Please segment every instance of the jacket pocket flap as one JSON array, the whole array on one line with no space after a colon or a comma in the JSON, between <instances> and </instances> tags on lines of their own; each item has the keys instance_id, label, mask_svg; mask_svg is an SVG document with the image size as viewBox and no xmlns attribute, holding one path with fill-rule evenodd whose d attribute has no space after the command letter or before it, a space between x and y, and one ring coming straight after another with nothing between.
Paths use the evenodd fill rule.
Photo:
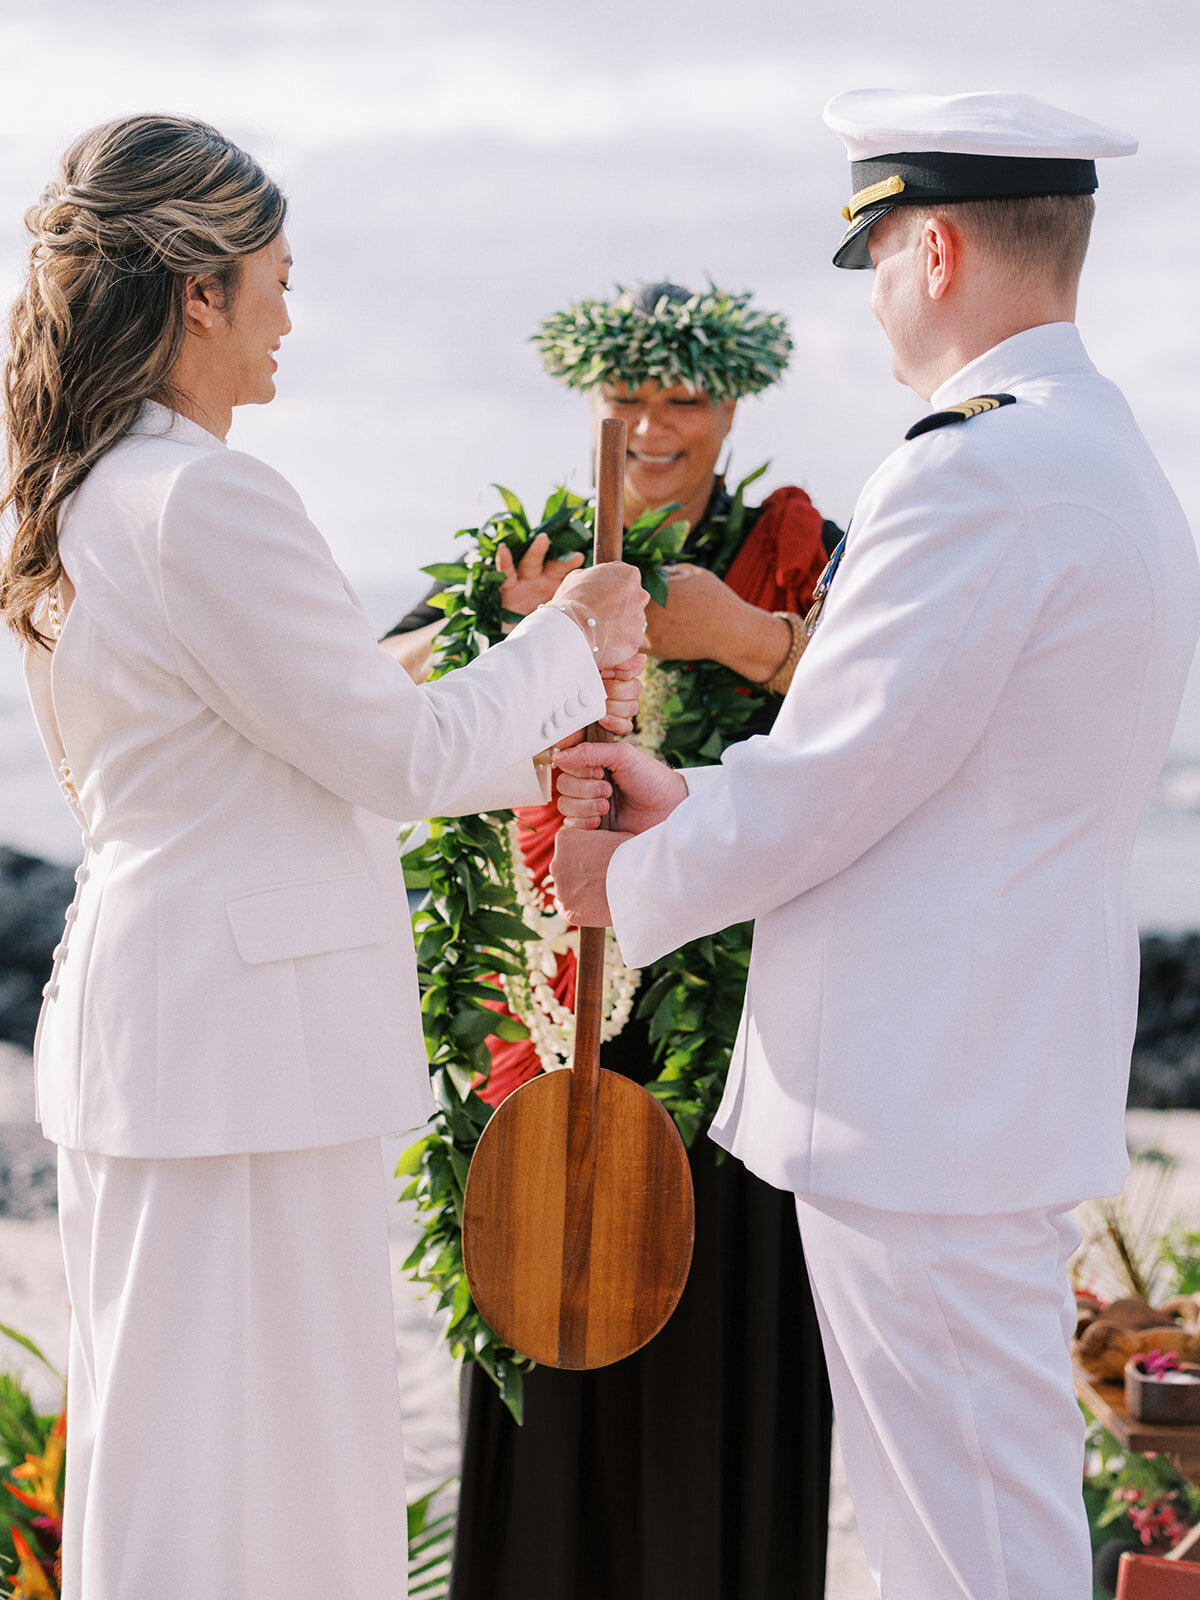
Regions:
<instances>
[{"instance_id":1,"label":"jacket pocket flap","mask_svg":"<svg viewBox=\"0 0 1200 1600\"><path fill-rule=\"evenodd\" d=\"M380 888L367 874L295 883L227 897L226 910L238 951L245 963L256 964L384 943L390 936L389 921Z\"/></svg>"}]
</instances>

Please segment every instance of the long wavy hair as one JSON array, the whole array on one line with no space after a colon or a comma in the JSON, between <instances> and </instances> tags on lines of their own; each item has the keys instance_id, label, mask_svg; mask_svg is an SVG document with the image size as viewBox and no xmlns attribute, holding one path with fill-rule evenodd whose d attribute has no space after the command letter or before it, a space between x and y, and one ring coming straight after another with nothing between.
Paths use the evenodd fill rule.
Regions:
<instances>
[{"instance_id":1,"label":"long wavy hair","mask_svg":"<svg viewBox=\"0 0 1200 1600\"><path fill-rule=\"evenodd\" d=\"M32 237L27 282L10 312L8 351L3 377L8 469L0 510L16 530L0 567L0 617L28 645L50 644L38 624L62 571L56 534L60 509L101 457L124 436L147 399L177 403L170 376L184 343L186 282L190 275L217 280L228 312L236 295L241 258L271 243L283 225L287 202L277 186L251 157L206 123L179 116L144 114L110 121L79 137L64 154L57 175L24 220Z\"/></svg>"}]
</instances>

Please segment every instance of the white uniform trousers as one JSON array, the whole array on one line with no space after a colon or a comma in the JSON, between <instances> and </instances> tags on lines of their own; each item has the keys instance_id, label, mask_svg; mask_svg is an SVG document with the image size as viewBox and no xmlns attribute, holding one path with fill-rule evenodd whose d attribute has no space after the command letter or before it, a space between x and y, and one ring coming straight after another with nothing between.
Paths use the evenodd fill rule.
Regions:
<instances>
[{"instance_id":1,"label":"white uniform trousers","mask_svg":"<svg viewBox=\"0 0 1200 1600\"><path fill-rule=\"evenodd\" d=\"M378 1139L329 1149L150 1161L59 1151L60 1215L71 1316L62 1600L377 1600L402 1600L406 1593L406 1504L383 1176Z\"/></svg>"},{"instance_id":2,"label":"white uniform trousers","mask_svg":"<svg viewBox=\"0 0 1200 1600\"><path fill-rule=\"evenodd\" d=\"M801 1195L796 1201L800 1228L828 1361L838 1433L863 1547L883 1600L1091 1600L1090 1542L1082 1498L1083 1423L1074 1395L1068 1343L1076 1321L1065 1267L1080 1238L1069 1212L1047 1211L972 1217L910 1215Z\"/></svg>"}]
</instances>

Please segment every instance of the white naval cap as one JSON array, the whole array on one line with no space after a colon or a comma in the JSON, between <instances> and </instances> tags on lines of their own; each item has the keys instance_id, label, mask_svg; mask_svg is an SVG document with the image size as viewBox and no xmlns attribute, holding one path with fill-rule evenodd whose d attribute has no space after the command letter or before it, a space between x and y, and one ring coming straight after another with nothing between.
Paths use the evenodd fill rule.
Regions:
<instances>
[{"instance_id":1,"label":"white naval cap","mask_svg":"<svg viewBox=\"0 0 1200 1600\"><path fill-rule=\"evenodd\" d=\"M842 214L849 225L832 259L837 266L854 268L870 266L866 242L870 226L894 206L937 200L949 201L1048 194L1087 194L1097 189L1096 158L1134 154L1138 141L1123 131L1109 129L1023 93L990 91L941 96L904 90L862 89L837 95L826 104L823 120L843 139L852 168L853 198Z\"/></svg>"}]
</instances>

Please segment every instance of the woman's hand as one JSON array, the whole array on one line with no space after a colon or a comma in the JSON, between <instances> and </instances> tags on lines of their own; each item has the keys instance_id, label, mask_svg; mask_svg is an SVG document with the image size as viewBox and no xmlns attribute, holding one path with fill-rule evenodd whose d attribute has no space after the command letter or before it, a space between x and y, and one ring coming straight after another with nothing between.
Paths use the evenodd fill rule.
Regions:
<instances>
[{"instance_id":1,"label":"woman's hand","mask_svg":"<svg viewBox=\"0 0 1200 1600\"><path fill-rule=\"evenodd\" d=\"M584 554L578 553L563 560L545 560L550 538L544 533L539 533L516 565L507 546L501 546L497 553L496 565L506 578L499 593L503 609L525 616L553 597L564 577L583 563Z\"/></svg>"},{"instance_id":2,"label":"woman's hand","mask_svg":"<svg viewBox=\"0 0 1200 1600\"><path fill-rule=\"evenodd\" d=\"M639 652L617 666L602 669L601 675L606 688L606 714L599 719L600 725L619 737L632 732L643 685L641 675L646 663L646 656ZM571 742L578 743L583 737L582 733Z\"/></svg>"},{"instance_id":3,"label":"woman's hand","mask_svg":"<svg viewBox=\"0 0 1200 1600\"><path fill-rule=\"evenodd\" d=\"M607 695L606 714L597 720L600 725L619 737L632 732L642 686L640 674L645 664L645 655L638 654L617 667L604 669L601 674L605 682ZM542 757L535 758L539 763L563 750L578 746L587 736L587 729L581 729L560 739L550 752L544 752Z\"/></svg>"},{"instance_id":4,"label":"woman's hand","mask_svg":"<svg viewBox=\"0 0 1200 1600\"><path fill-rule=\"evenodd\" d=\"M546 607L560 610L578 626L591 647L597 667L601 670L624 662L641 649L645 632L645 610L648 600L637 568L625 562L613 561L587 569L568 572Z\"/></svg>"},{"instance_id":5,"label":"woman's hand","mask_svg":"<svg viewBox=\"0 0 1200 1600\"><path fill-rule=\"evenodd\" d=\"M588 830L600 827L600 818L613 811L613 829L626 834L638 834L662 822L688 794L686 782L681 774L634 745L624 744L609 745L588 742L569 748L561 747L554 763L558 769L558 808L564 819L564 828Z\"/></svg>"},{"instance_id":6,"label":"woman's hand","mask_svg":"<svg viewBox=\"0 0 1200 1600\"><path fill-rule=\"evenodd\" d=\"M666 607L651 603L647 611L647 649L652 656L665 660L714 660L753 682L763 683L770 679L787 656L791 646L791 633L787 622L742 600L729 586L707 569L684 563L665 568L669 589Z\"/></svg>"}]
</instances>

